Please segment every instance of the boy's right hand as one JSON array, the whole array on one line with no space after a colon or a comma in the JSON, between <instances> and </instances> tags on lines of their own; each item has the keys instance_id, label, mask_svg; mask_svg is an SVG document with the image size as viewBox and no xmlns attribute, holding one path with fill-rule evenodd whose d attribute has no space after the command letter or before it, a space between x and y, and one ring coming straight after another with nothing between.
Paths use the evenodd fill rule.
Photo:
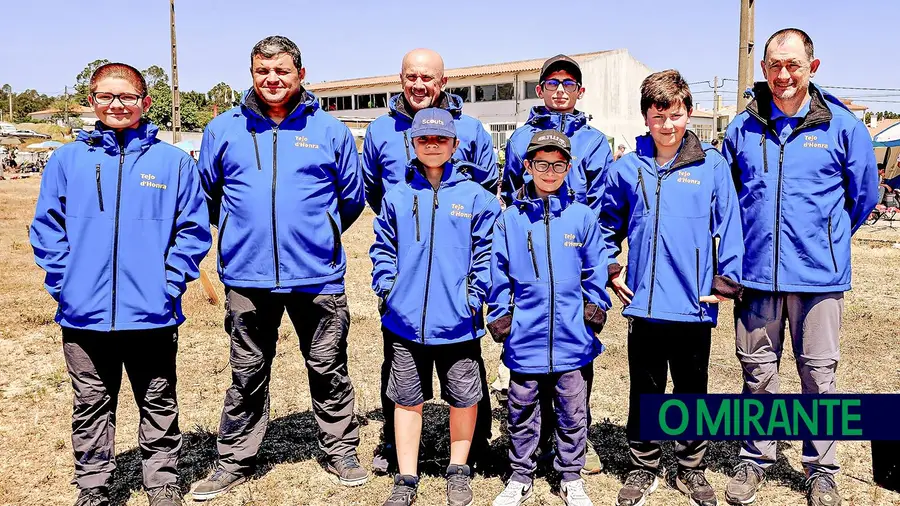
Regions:
<instances>
[{"instance_id":1,"label":"boy's right hand","mask_svg":"<svg viewBox=\"0 0 900 506\"><path fill-rule=\"evenodd\" d=\"M626 284L626 276L627 266L624 266L619 273L614 275L610 280L610 284L612 287L614 292L622 303L627 306L631 303L631 299L635 294L630 290Z\"/></svg>"}]
</instances>

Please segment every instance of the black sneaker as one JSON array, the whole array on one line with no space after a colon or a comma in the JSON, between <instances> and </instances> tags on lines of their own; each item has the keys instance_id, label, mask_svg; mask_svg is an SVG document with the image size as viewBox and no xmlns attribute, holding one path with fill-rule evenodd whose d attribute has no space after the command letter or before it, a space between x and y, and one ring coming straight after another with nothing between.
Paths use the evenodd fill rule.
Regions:
<instances>
[{"instance_id":1,"label":"black sneaker","mask_svg":"<svg viewBox=\"0 0 900 506\"><path fill-rule=\"evenodd\" d=\"M82 489L79 494L74 506L108 506L109 502L107 489L104 487L97 487L93 488Z\"/></svg>"},{"instance_id":2,"label":"black sneaker","mask_svg":"<svg viewBox=\"0 0 900 506\"><path fill-rule=\"evenodd\" d=\"M397 474L394 478L394 485L390 495L384 503L384 506L410 506L415 502L417 494L418 477L414 476Z\"/></svg>"},{"instance_id":3,"label":"black sneaker","mask_svg":"<svg viewBox=\"0 0 900 506\"><path fill-rule=\"evenodd\" d=\"M232 474L219 467L205 479L198 482L193 488L191 492L193 501L203 501L208 500L226 493L232 488L248 480L247 476Z\"/></svg>"},{"instance_id":4,"label":"black sneaker","mask_svg":"<svg viewBox=\"0 0 900 506\"><path fill-rule=\"evenodd\" d=\"M624 486L619 491L616 501L616 506L642 506L645 502L650 493L654 492L658 486L658 477L653 473L643 469L639 469L630 472L627 476Z\"/></svg>"},{"instance_id":5,"label":"black sneaker","mask_svg":"<svg viewBox=\"0 0 900 506\"><path fill-rule=\"evenodd\" d=\"M448 506L470 506L474 504L474 497L471 485L471 479L472 473L470 467L466 465L462 465L450 464L446 470L447 488L447 502Z\"/></svg>"},{"instance_id":6,"label":"black sneaker","mask_svg":"<svg viewBox=\"0 0 900 506\"><path fill-rule=\"evenodd\" d=\"M180 487L174 483L170 483L162 486L149 489L147 491L149 506L182 506L183 502Z\"/></svg>"},{"instance_id":7,"label":"black sneaker","mask_svg":"<svg viewBox=\"0 0 900 506\"><path fill-rule=\"evenodd\" d=\"M693 506L717 506L718 504L715 492L713 488L706 479L703 471L694 469L680 469L675 479L676 487L687 496Z\"/></svg>"},{"instance_id":8,"label":"black sneaker","mask_svg":"<svg viewBox=\"0 0 900 506\"><path fill-rule=\"evenodd\" d=\"M369 474L361 465L356 455L348 455L346 456L334 459L327 464L326 469L337 477L341 485L352 487L359 486L365 483L369 480Z\"/></svg>"},{"instance_id":9,"label":"black sneaker","mask_svg":"<svg viewBox=\"0 0 900 506\"><path fill-rule=\"evenodd\" d=\"M727 484L725 496L727 503L735 505L744 505L753 503L755 501L757 492L765 481L765 473L763 469L755 463L747 461L743 461L734 467L734 474Z\"/></svg>"},{"instance_id":10,"label":"black sneaker","mask_svg":"<svg viewBox=\"0 0 900 506\"><path fill-rule=\"evenodd\" d=\"M838 492L837 486L832 475L827 473L815 473L808 478L806 482L807 492L807 502L808 506L838 506L843 502Z\"/></svg>"}]
</instances>

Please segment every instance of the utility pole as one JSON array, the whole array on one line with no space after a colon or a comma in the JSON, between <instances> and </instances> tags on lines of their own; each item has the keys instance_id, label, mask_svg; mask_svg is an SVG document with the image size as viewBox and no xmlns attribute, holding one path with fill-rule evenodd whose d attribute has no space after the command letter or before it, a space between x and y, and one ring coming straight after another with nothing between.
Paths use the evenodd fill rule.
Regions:
<instances>
[{"instance_id":1,"label":"utility pole","mask_svg":"<svg viewBox=\"0 0 900 506\"><path fill-rule=\"evenodd\" d=\"M12 123L14 119L13 112L13 94L11 88L8 94L9 108L9 121Z\"/></svg>"},{"instance_id":2,"label":"utility pole","mask_svg":"<svg viewBox=\"0 0 900 506\"><path fill-rule=\"evenodd\" d=\"M65 105L64 118L65 126L69 126L69 111L68 92L68 88L69 87L65 86L65 92L64 90L65 100Z\"/></svg>"},{"instance_id":3,"label":"utility pole","mask_svg":"<svg viewBox=\"0 0 900 506\"><path fill-rule=\"evenodd\" d=\"M171 45L172 79L172 117L173 143L178 143L181 139L180 97L178 85L177 60L175 17L175 0L170 0Z\"/></svg>"},{"instance_id":4,"label":"utility pole","mask_svg":"<svg viewBox=\"0 0 900 506\"><path fill-rule=\"evenodd\" d=\"M754 72L753 68L754 62L754 20L755 0L740 0L740 32L739 41L737 113L743 112L749 102L749 98L744 96L745 90L752 88Z\"/></svg>"},{"instance_id":5,"label":"utility pole","mask_svg":"<svg viewBox=\"0 0 900 506\"><path fill-rule=\"evenodd\" d=\"M718 78L719 77L715 76L713 86L713 119L712 117L713 125L712 131L713 133L713 139L718 139L718 123L719 101L719 93L718 95L719 83Z\"/></svg>"}]
</instances>

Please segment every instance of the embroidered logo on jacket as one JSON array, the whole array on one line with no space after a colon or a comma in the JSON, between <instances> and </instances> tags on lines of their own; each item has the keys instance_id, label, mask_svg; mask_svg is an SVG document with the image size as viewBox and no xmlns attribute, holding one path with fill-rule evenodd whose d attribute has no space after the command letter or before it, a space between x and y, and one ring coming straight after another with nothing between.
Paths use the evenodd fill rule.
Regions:
<instances>
[{"instance_id":1,"label":"embroidered logo on jacket","mask_svg":"<svg viewBox=\"0 0 900 506\"><path fill-rule=\"evenodd\" d=\"M308 137L304 136L295 136L295 147L315 149L319 149L319 144L315 144L309 143Z\"/></svg>"},{"instance_id":2,"label":"embroidered logo on jacket","mask_svg":"<svg viewBox=\"0 0 900 506\"><path fill-rule=\"evenodd\" d=\"M471 219L473 215L470 213L466 213L464 205L458 204L451 204L451 209L450 216Z\"/></svg>"},{"instance_id":3,"label":"embroidered logo on jacket","mask_svg":"<svg viewBox=\"0 0 900 506\"><path fill-rule=\"evenodd\" d=\"M142 181L141 180L140 186L150 188L163 190L167 190L167 185L153 182L156 178L156 176L152 174L146 173L140 173Z\"/></svg>"},{"instance_id":4,"label":"embroidered logo on jacket","mask_svg":"<svg viewBox=\"0 0 900 506\"><path fill-rule=\"evenodd\" d=\"M689 176L691 176L691 172L683 170L678 170L678 177L677 182L680 183L692 184L696 185L700 185L702 183L698 179L694 179Z\"/></svg>"},{"instance_id":5,"label":"embroidered logo on jacket","mask_svg":"<svg viewBox=\"0 0 900 506\"><path fill-rule=\"evenodd\" d=\"M819 138L815 135L806 134L804 137L804 141L803 148L813 148L828 149L828 143L821 143L817 142Z\"/></svg>"},{"instance_id":6,"label":"embroidered logo on jacket","mask_svg":"<svg viewBox=\"0 0 900 506\"><path fill-rule=\"evenodd\" d=\"M564 234L564 247L575 247L575 248L583 246L583 242L576 242L576 234Z\"/></svg>"}]
</instances>

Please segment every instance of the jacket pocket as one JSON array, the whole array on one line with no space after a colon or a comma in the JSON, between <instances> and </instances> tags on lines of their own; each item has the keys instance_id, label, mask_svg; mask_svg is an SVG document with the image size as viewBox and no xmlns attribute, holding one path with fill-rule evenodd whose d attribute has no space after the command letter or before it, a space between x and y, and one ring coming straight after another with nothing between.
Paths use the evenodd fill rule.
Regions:
<instances>
[{"instance_id":1,"label":"jacket pocket","mask_svg":"<svg viewBox=\"0 0 900 506\"><path fill-rule=\"evenodd\" d=\"M224 256L222 248L224 233L230 215L227 211L223 219L222 224L218 231L217 246L217 250L219 261L220 268L224 269L225 265Z\"/></svg>"},{"instance_id":2,"label":"jacket pocket","mask_svg":"<svg viewBox=\"0 0 900 506\"><path fill-rule=\"evenodd\" d=\"M838 267L834 250L834 245L832 237L833 237L832 232L833 231L832 226L832 216L829 216L828 223L828 236L829 248L831 257L833 264L834 272L837 273L838 271Z\"/></svg>"},{"instance_id":3,"label":"jacket pocket","mask_svg":"<svg viewBox=\"0 0 900 506\"><path fill-rule=\"evenodd\" d=\"M540 279L539 275L539 271L537 259L536 254L533 243L532 235L532 231L530 229L527 233L527 247L530 254L531 259L533 267L534 273L536 279Z\"/></svg>"},{"instance_id":4,"label":"jacket pocket","mask_svg":"<svg viewBox=\"0 0 900 506\"><path fill-rule=\"evenodd\" d=\"M326 213L332 230L333 238L333 247L331 261L331 266L336 266L339 260L342 244L340 230L335 220L330 213Z\"/></svg>"},{"instance_id":5,"label":"jacket pocket","mask_svg":"<svg viewBox=\"0 0 900 506\"><path fill-rule=\"evenodd\" d=\"M95 174L97 195L98 199L99 208L100 212L104 212L104 208L102 191L101 178L101 164L96 164Z\"/></svg>"}]
</instances>

